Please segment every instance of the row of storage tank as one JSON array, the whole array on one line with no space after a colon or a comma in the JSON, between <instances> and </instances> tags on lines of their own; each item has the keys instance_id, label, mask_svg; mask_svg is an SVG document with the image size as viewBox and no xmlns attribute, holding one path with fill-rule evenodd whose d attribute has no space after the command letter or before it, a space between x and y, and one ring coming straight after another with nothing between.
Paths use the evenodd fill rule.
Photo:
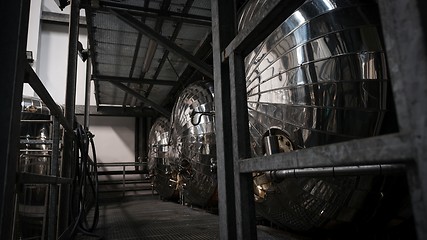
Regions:
<instances>
[{"instance_id":1,"label":"row of storage tank","mask_svg":"<svg viewBox=\"0 0 427 240\"><path fill-rule=\"evenodd\" d=\"M248 104L250 139L253 156L261 156L372 136L389 131L383 129L391 119L384 117L393 103L387 103L388 76L378 11L375 1L351 0L308 0L293 13L267 38L245 58L246 92ZM176 199L181 195L186 203L201 206L214 206L218 203L217 184L214 89L212 81L200 81L190 85L181 93L174 106L170 119L162 117L156 120L149 135L149 168L155 188L163 199ZM379 176L311 177L273 179L264 172L257 172L253 174L254 194L257 213L275 223L286 228L301 231L336 225L337 223L371 219L382 210L382 206L398 204L400 197L391 200L387 197L397 195L388 189L393 184L404 184L404 178ZM239 29L243 29L251 17L267 1L254 1L246 5L241 15Z\"/></svg>"}]
</instances>

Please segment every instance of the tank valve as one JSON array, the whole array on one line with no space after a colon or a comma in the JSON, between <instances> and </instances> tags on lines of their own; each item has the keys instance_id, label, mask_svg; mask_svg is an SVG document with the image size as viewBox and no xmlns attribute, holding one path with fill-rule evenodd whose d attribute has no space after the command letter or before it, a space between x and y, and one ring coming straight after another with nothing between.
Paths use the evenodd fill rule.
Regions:
<instances>
[{"instance_id":1,"label":"tank valve","mask_svg":"<svg viewBox=\"0 0 427 240\"><path fill-rule=\"evenodd\" d=\"M279 144L279 137L274 135L269 135L264 138L264 143L266 151L266 155L270 155L281 152L280 151Z\"/></svg>"}]
</instances>

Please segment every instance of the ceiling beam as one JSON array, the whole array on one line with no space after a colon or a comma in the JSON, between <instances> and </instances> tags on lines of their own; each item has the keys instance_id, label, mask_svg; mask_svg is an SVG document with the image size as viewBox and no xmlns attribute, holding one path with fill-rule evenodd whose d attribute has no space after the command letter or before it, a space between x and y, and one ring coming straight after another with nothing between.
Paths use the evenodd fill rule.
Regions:
<instances>
[{"instance_id":1,"label":"ceiling beam","mask_svg":"<svg viewBox=\"0 0 427 240\"><path fill-rule=\"evenodd\" d=\"M100 106L98 107L94 106L90 106L89 109L89 115L92 116L108 116L131 117L154 117L158 116L157 112L152 109L143 108L137 107L126 107L126 108L114 106ZM84 115L84 105L76 105L75 115Z\"/></svg>"},{"instance_id":2,"label":"ceiling beam","mask_svg":"<svg viewBox=\"0 0 427 240\"><path fill-rule=\"evenodd\" d=\"M202 79L200 75L191 65L187 65L187 66L178 79L178 84L171 89L168 94L169 97L164 100L161 105L164 106L168 106L173 105L180 91L182 91L184 87L195 81ZM212 58L212 48L211 44L212 40L212 33L207 34L202 42L197 49L195 56L201 59L206 62L211 60L208 58Z\"/></svg>"},{"instance_id":3,"label":"ceiling beam","mask_svg":"<svg viewBox=\"0 0 427 240\"><path fill-rule=\"evenodd\" d=\"M156 71L154 75L153 76L154 79L158 79L157 78L161 71L167 59L168 61L169 59L168 57L170 52L167 50L165 50L161 59L159 63ZM171 41L175 42L175 41L178 36L179 32L180 32L183 25L183 23L181 22L177 24L170 38ZM187 0L182 11L183 13L187 13L190 11L191 7L194 2L194 0ZM146 96L148 97L153 87L153 85L150 85L147 90L146 92ZM174 67L170 61L169 62L172 68L174 68Z\"/></svg>"},{"instance_id":4,"label":"ceiling beam","mask_svg":"<svg viewBox=\"0 0 427 240\"><path fill-rule=\"evenodd\" d=\"M86 19L87 25L88 39L89 57L91 58L92 66L92 72L99 72L98 64L95 61L96 52L95 49L96 44L94 38L95 33L95 29L93 23L93 12L91 7L86 7L85 10ZM96 106L99 107L100 101L99 83L98 81L94 81L94 91Z\"/></svg>"},{"instance_id":5,"label":"ceiling beam","mask_svg":"<svg viewBox=\"0 0 427 240\"><path fill-rule=\"evenodd\" d=\"M211 18L209 17L198 15L193 14L183 13L168 11L161 11L160 9L156 9L145 7L136 6L132 5L115 2L105 1L100 1L100 6L104 8L105 10L109 9L124 10L131 12L136 15L142 16L159 19L159 18L176 22L183 22L198 25L211 27L212 23L211 22Z\"/></svg>"},{"instance_id":6,"label":"ceiling beam","mask_svg":"<svg viewBox=\"0 0 427 240\"><path fill-rule=\"evenodd\" d=\"M128 83L129 83L150 84L155 85L178 86L178 82L176 81L152 79L143 79L141 80L138 78L118 77L114 76L96 75L92 75L92 79L98 81L107 81L111 82Z\"/></svg>"},{"instance_id":7,"label":"ceiling beam","mask_svg":"<svg viewBox=\"0 0 427 240\"><path fill-rule=\"evenodd\" d=\"M69 23L69 14L58 13L46 11L42 11L41 18L40 18L43 22L47 22L51 23L68 25ZM81 16L79 19L79 23L80 27L86 27L86 17Z\"/></svg>"},{"instance_id":8,"label":"ceiling beam","mask_svg":"<svg viewBox=\"0 0 427 240\"><path fill-rule=\"evenodd\" d=\"M146 105L151 107L162 115L166 117L169 117L171 112L166 109L145 97L140 94L134 90L119 82L110 80L109 82L113 85L133 96L141 101L146 104Z\"/></svg>"},{"instance_id":9,"label":"ceiling beam","mask_svg":"<svg viewBox=\"0 0 427 240\"><path fill-rule=\"evenodd\" d=\"M114 10L110 10L120 19L142 33L151 38L168 50L180 56L184 59L191 65L209 78L213 79L213 72L212 67L205 63L201 60L192 55L165 37L155 31L145 24L138 20L126 11Z\"/></svg>"}]
</instances>

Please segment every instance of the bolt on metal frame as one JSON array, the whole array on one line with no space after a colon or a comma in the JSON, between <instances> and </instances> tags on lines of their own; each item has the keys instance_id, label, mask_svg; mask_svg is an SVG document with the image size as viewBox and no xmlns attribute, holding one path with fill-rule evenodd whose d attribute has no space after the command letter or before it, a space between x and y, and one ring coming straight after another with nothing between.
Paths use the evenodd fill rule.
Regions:
<instances>
[{"instance_id":1,"label":"bolt on metal frame","mask_svg":"<svg viewBox=\"0 0 427 240\"><path fill-rule=\"evenodd\" d=\"M212 0L212 19L216 116L216 125L218 168L220 233L221 239L257 239L256 232L251 172L278 169L294 169L385 164L404 164L408 179L418 239L427 239L427 193L427 112L425 108L427 101L427 37L427 16L421 16L421 10L427 5L420 0L398 0L394 1L378 0L394 99L396 106L400 131L397 133L299 150L289 153L281 153L264 157L250 158L247 109L243 107L247 105L243 62L243 58L303 2L299 0L291 1L272 0L265 4L265 8L259 9L250 22L249 27L237 33L235 1Z\"/></svg>"}]
</instances>

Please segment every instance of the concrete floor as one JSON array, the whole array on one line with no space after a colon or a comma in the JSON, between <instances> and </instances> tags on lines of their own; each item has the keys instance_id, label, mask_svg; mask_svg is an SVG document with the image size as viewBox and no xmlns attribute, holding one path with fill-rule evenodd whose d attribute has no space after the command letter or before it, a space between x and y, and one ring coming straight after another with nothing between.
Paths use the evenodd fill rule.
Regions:
<instances>
[{"instance_id":1,"label":"concrete floor","mask_svg":"<svg viewBox=\"0 0 427 240\"><path fill-rule=\"evenodd\" d=\"M177 240L181 239L190 240L195 239L199 240L208 239L219 239L219 233L218 216L197 208L193 208L175 203L160 200L157 195L146 194L137 198L137 199L119 202L102 203L100 207L100 214L98 226L94 233L106 240L139 240L137 239L152 240L156 239L163 240ZM286 239L290 240L297 239L283 232L259 225L258 230L258 239L265 240ZM92 240L101 238L78 234L75 239L80 240Z\"/></svg>"}]
</instances>

